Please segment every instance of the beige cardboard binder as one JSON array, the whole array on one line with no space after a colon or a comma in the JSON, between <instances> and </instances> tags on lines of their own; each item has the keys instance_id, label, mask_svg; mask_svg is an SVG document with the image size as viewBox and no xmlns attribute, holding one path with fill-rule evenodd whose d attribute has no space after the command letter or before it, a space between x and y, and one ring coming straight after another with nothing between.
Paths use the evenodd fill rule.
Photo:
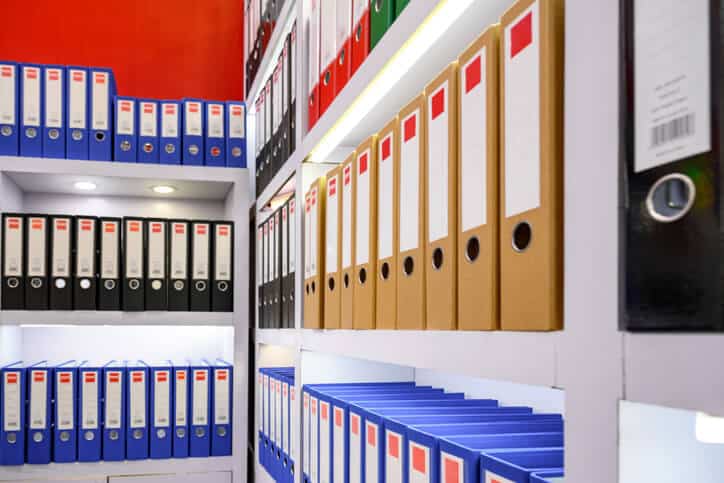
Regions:
<instances>
[{"instance_id":1,"label":"beige cardboard binder","mask_svg":"<svg viewBox=\"0 0 724 483\"><path fill-rule=\"evenodd\" d=\"M427 220L426 261L429 265L427 272L426 287L427 329L452 330L457 328L456 306L457 302L457 262L456 258L457 218L457 141L456 137L457 119L457 62L453 62L426 87L427 162L426 177Z\"/></svg>"},{"instance_id":2,"label":"beige cardboard binder","mask_svg":"<svg viewBox=\"0 0 724 483\"><path fill-rule=\"evenodd\" d=\"M341 282L340 278L341 270L341 250L340 221L342 209L341 176L342 170L340 166L330 171L327 175L327 180L325 210L325 248L324 255L326 276L324 282L324 327L328 329L341 328Z\"/></svg>"},{"instance_id":3,"label":"beige cardboard binder","mask_svg":"<svg viewBox=\"0 0 724 483\"><path fill-rule=\"evenodd\" d=\"M515 3L501 18L500 63L500 122L501 196L500 200L501 328L505 330L553 330L562 328L563 189L563 0L522 0Z\"/></svg>"},{"instance_id":4,"label":"beige cardboard binder","mask_svg":"<svg viewBox=\"0 0 724 483\"><path fill-rule=\"evenodd\" d=\"M325 213L326 176L322 176L312 183L305 200L305 243L305 268L307 272L304 286L305 302L304 309L305 315L304 328L323 328L323 297L324 263L323 258L324 236L323 225Z\"/></svg>"},{"instance_id":5,"label":"beige cardboard binder","mask_svg":"<svg viewBox=\"0 0 724 483\"><path fill-rule=\"evenodd\" d=\"M493 330L499 327L498 303L499 299L498 260L498 167L499 163L498 138L498 51L499 25L492 25L459 56L458 111L458 224L458 330Z\"/></svg>"},{"instance_id":6,"label":"beige cardboard binder","mask_svg":"<svg viewBox=\"0 0 724 483\"><path fill-rule=\"evenodd\" d=\"M377 166L376 157L377 147L376 142L377 136L373 135L357 147L354 167L355 187L356 195L354 201L355 224L354 281L353 328L358 329L374 329L376 325L376 311L375 307L376 289L377 215Z\"/></svg>"},{"instance_id":7,"label":"beige cardboard binder","mask_svg":"<svg viewBox=\"0 0 724 483\"><path fill-rule=\"evenodd\" d=\"M341 167L342 200L340 231L341 247L341 279L340 283L341 329L352 329L354 317L353 309L354 295L354 256L355 242L354 238L355 228L355 213L354 209L355 189L354 164L356 152L352 152L343 163Z\"/></svg>"},{"instance_id":8,"label":"beige cardboard binder","mask_svg":"<svg viewBox=\"0 0 724 483\"><path fill-rule=\"evenodd\" d=\"M395 329L397 325L397 250L398 228L397 222L398 210L398 197L397 193L399 165L399 129L398 118L396 117L378 133L377 144L378 173L377 194L377 254L376 325L376 329Z\"/></svg>"},{"instance_id":9,"label":"beige cardboard binder","mask_svg":"<svg viewBox=\"0 0 724 483\"><path fill-rule=\"evenodd\" d=\"M425 274L428 269L425 257L426 223L425 183L426 157L425 122L425 96L421 93L398 113L400 136L400 155L397 161L399 172L397 188L398 202L398 263L397 292L398 300L405 302L397 304L397 329L426 329L426 297Z\"/></svg>"}]
</instances>

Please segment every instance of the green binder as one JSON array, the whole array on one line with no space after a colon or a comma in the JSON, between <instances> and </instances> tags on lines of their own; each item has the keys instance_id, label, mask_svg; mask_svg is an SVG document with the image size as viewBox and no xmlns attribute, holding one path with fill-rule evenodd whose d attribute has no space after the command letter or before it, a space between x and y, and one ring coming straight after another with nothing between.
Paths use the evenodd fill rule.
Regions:
<instances>
[{"instance_id":1,"label":"green binder","mask_svg":"<svg viewBox=\"0 0 724 483\"><path fill-rule=\"evenodd\" d=\"M370 0L370 50L372 50L395 20L395 0Z\"/></svg>"},{"instance_id":2,"label":"green binder","mask_svg":"<svg viewBox=\"0 0 724 483\"><path fill-rule=\"evenodd\" d=\"M411 0L396 0L395 5L395 18L399 17L399 16L410 1Z\"/></svg>"}]
</instances>

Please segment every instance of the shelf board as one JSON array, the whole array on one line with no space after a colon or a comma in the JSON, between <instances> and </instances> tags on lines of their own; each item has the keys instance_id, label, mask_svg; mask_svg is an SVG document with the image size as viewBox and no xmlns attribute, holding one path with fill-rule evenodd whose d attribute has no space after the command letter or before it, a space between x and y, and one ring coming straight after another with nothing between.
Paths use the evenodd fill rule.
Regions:
<instances>
[{"instance_id":1,"label":"shelf board","mask_svg":"<svg viewBox=\"0 0 724 483\"><path fill-rule=\"evenodd\" d=\"M286 182L333 128L337 129L345 118L349 119L355 109L364 109L368 111L362 118L353 123L347 132L343 132L330 161L339 161L365 139L379 130L409 101L421 92L429 81L459 56L467 46L490 25L498 22L500 16L511 4L510 0L492 0L487 2L467 1L460 16L424 54L402 74L387 92L372 105L353 106L398 52L435 9L439 2L410 2L391 26L354 75L310 131L302 135L301 143L257 199L257 209L264 206ZM300 111L303 117L307 115L304 102ZM299 122L297 128L302 129L305 123Z\"/></svg>"},{"instance_id":2,"label":"shelf board","mask_svg":"<svg viewBox=\"0 0 724 483\"><path fill-rule=\"evenodd\" d=\"M170 312L154 311L134 312L112 311L44 311L8 310L0 312L0 325L51 325L55 326L72 325L95 326L101 325L124 326L233 326L233 312Z\"/></svg>"},{"instance_id":3,"label":"shelf board","mask_svg":"<svg viewBox=\"0 0 724 483\"><path fill-rule=\"evenodd\" d=\"M405 366L454 372L462 375L549 387L557 387L557 358L562 332L521 332L413 331L397 331L375 330L371 331L291 329L256 329L256 341L261 344L294 347L299 349Z\"/></svg>"},{"instance_id":4,"label":"shelf board","mask_svg":"<svg viewBox=\"0 0 724 483\"><path fill-rule=\"evenodd\" d=\"M191 166L56 159L7 156L0 156L0 171L9 177L23 192L33 192L95 196L99 195L112 196L154 197L168 199L224 200L234 183L242 183L248 178L248 169L196 166ZM178 190L170 195L158 195L149 188L159 184L170 184ZM72 185L77 181L91 181L97 185L97 189L92 191L78 191Z\"/></svg>"},{"instance_id":5,"label":"shelf board","mask_svg":"<svg viewBox=\"0 0 724 483\"><path fill-rule=\"evenodd\" d=\"M129 476L139 475L196 473L224 471L233 471L233 456L220 457L152 460L109 462L105 461L88 463L53 463L46 465L26 465L14 467L6 466L0 472L0 481L15 482L29 480L38 480L42 481L66 478L79 478L88 479L96 477L105 479L105 477L118 475Z\"/></svg>"},{"instance_id":6,"label":"shelf board","mask_svg":"<svg viewBox=\"0 0 724 483\"><path fill-rule=\"evenodd\" d=\"M246 95L246 101L248 108L251 108L251 103L255 100L259 93L261 88L271 74L277 58L283 47L283 40L287 31L287 26L297 14L296 0L285 0L284 4L277 20L276 26L272 33L272 35L259 67L253 83ZM297 43L298 49L301 44L299 40L302 30L298 24L297 29L298 40Z\"/></svg>"}]
</instances>

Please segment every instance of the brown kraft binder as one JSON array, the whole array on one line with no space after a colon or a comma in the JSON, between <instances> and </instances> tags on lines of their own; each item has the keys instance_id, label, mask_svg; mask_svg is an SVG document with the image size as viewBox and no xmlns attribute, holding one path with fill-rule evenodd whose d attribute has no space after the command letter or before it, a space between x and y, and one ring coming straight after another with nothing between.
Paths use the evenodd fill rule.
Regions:
<instances>
[{"instance_id":1,"label":"brown kraft binder","mask_svg":"<svg viewBox=\"0 0 724 483\"><path fill-rule=\"evenodd\" d=\"M327 180L325 210L325 248L324 255L325 263L324 294L324 325L326 329L340 328L341 304L340 268L341 264L340 256L341 250L341 226L340 219L342 206L341 201L342 196L340 188L342 167L340 166L330 171L327 175Z\"/></svg>"},{"instance_id":2,"label":"brown kraft binder","mask_svg":"<svg viewBox=\"0 0 724 483\"><path fill-rule=\"evenodd\" d=\"M354 317L353 309L354 295L354 285L355 213L354 208L355 190L354 163L357 152L352 152L341 166L342 200L340 231L341 245L340 316L340 324L342 329L352 329Z\"/></svg>"},{"instance_id":3,"label":"brown kraft binder","mask_svg":"<svg viewBox=\"0 0 724 483\"><path fill-rule=\"evenodd\" d=\"M354 316L353 325L354 329L374 329L376 325L376 314L375 309L376 287L377 215L376 204L377 182L376 141L378 136L374 135L358 146L354 166L355 187L356 193L354 204L355 217L354 298L353 312Z\"/></svg>"}]
</instances>

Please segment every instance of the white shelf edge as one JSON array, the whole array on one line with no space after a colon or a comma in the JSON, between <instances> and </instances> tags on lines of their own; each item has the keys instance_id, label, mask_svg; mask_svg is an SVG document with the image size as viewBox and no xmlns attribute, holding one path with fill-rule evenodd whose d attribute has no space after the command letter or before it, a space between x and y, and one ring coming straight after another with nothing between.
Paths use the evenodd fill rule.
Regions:
<instances>
[{"instance_id":1,"label":"white shelf edge","mask_svg":"<svg viewBox=\"0 0 724 483\"><path fill-rule=\"evenodd\" d=\"M256 213L260 212L273 197L276 193L280 191L287 182L295 173L303 161L301 154L301 150L297 149L287 160L272 179L256 200Z\"/></svg>"},{"instance_id":2,"label":"white shelf edge","mask_svg":"<svg viewBox=\"0 0 724 483\"><path fill-rule=\"evenodd\" d=\"M286 0L278 18L266 51L259 66L255 79L245 97L245 101L248 108L258 95L261 87L266 81L266 76L264 76L272 61L277 59L272 54L278 50L281 40L285 38L282 34L285 30L290 14L296 13L296 0ZM245 63L249 59L243 59Z\"/></svg>"},{"instance_id":3,"label":"white shelf edge","mask_svg":"<svg viewBox=\"0 0 724 483\"><path fill-rule=\"evenodd\" d=\"M46 465L26 465L14 467L3 467L0 473L0 481L16 482L20 480L33 480L56 479L65 477L89 479L94 477L103 478L110 476L131 476L213 472L226 471L233 472L233 457L229 456L220 457L173 459L111 462L106 461L83 463L53 463Z\"/></svg>"},{"instance_id":4,"label":"white shelf edge","mask_svg":"<svg viewBox=\"0 0 724 483\"><path fill-rule=\"evenodd\" d=\"M157 312L151 311L143 312L101 311L38 311L0 311L0 325L65 325L94 326L103 325L122 326L233 326L233 312Z\"/></svg>"},{"instance_id":5,"label":"white shelf edge","mask_svg":"<svg viewBox=\"0 0 724 483\"><path fill-rule=\"evenodd\" d=\"M110 161L97 161L66 159L39 158L16 156L0 156L0 171L11 172L47 174L61 174L124 178L181 180L235 183L242 182L244 177L243 173L248 168L235 168L200 166L129 163Z\"/></svg>"}]
</instances>

